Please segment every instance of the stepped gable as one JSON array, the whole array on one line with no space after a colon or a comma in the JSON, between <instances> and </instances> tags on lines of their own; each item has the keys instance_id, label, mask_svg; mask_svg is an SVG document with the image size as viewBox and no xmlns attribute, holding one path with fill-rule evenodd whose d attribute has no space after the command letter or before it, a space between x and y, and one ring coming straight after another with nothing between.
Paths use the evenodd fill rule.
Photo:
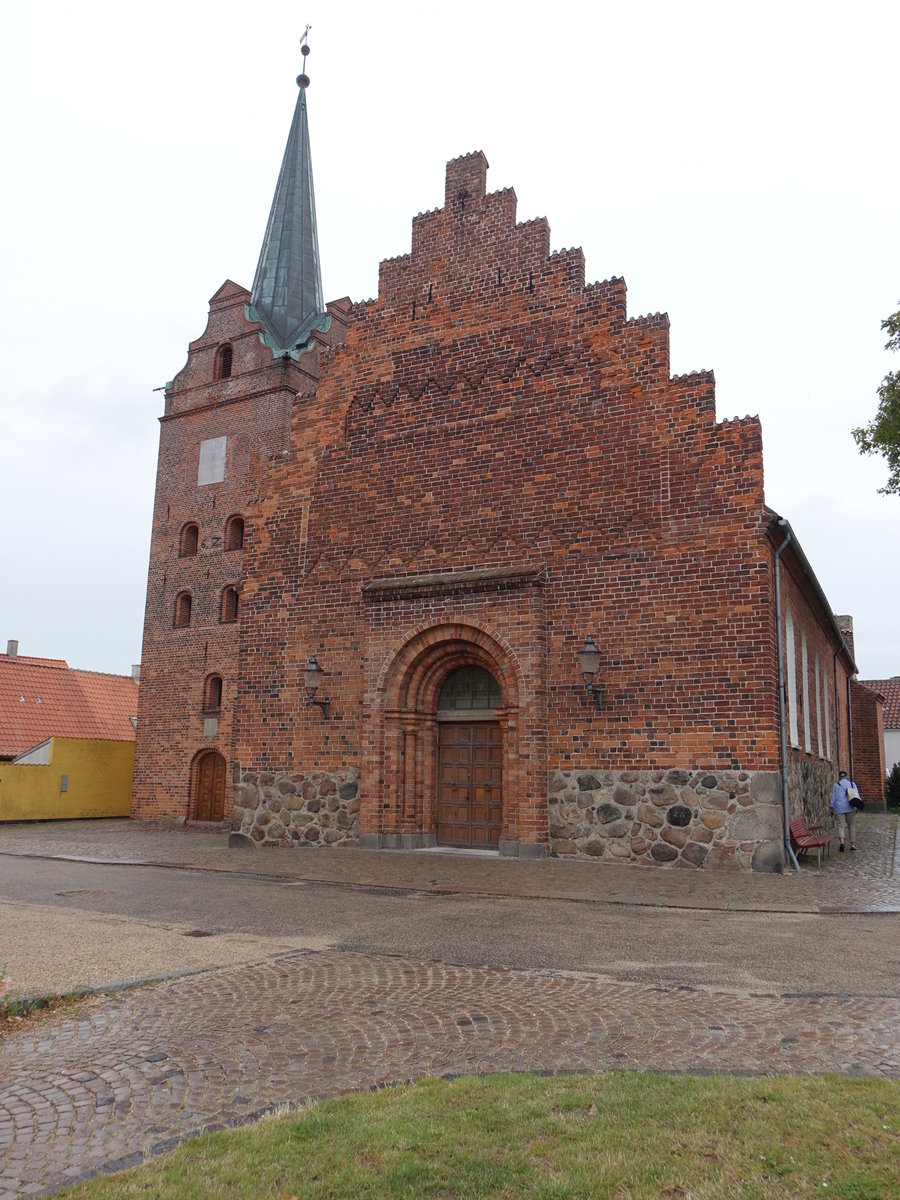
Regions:
<instances>
[{"instance_id":1,"label":"stepped gable","mask_svg":"<svg viewBox=\"0 0 900 1200\"><path fill-rule=\"evenodd\" d=\"M550 225L544 218L516 224L517 197L511 187L491 194L486 191L487 158L479 151L449 161L446 170L444 207L417 215L412 222L412 246L410 254L388 259L380 263L377 308L388 310L415 305L417 315L429 316L429 305L440 307L470 301L480 294L487 300L495 299L497 288L533 295L539 284L584 287L584 258L580 248L549 253Z\"/></svg>"},{"instance_id":2,"label":"stepped gable","mask_svg":"<svg viewBox=\"0 0 900 1200\"><path fill-rule=\"evenodd\" d=\"M579 248L551 252L547 219L516 223L516 193L511 189L490 193L486 189L487 159L480 150L447 163L444 206L413 218L411 253L381 262L378 297L347 310L354 328L347 345L352 354L352 386L341 391L346 441L390 437L393 423L383 424L387 412L410 403L426 405L433 419L444 401L460 402L456 419L465 419L465 398L473 401L471 416L482 417L476 397L517 385L528 376L586 377L595 417L609 423L622 422L681 439L685 453L697 452L715 426L715 377L710 370L670 376L669 319L665 312L627 317L625 281L619 277L586 285L584 255ZM753 455L761 445L759 422L753 417L716 442Z\"/></svg>"},{"instance_id":3,"label":"stepped gable","mask_svg":"<svg viewBox=\"0 0 900 1200\"><path fill-rule=\"evenodd\" d=\"M671 377L667 313L627 316L625 282L618 278L585 285L581 250L550 251L546 220L517 224L514 191L486 192L487 159L478 151L447 163L444 206L414 218L411 253L382 263L378 299L345 307L346 341L323 361L315 391L295 404L290 458L269 467L263 510L273 524L258 535L261 569L280 561L279 538L303 545L303 575L362 571L382 555L412 571L425 540L444 567L453 567L464 543L468 554L509 562L506 532L523 544L574 545L626 537L678 539L688 536L714 512L731 514L746 530L758 530L762 503L762 442L757 418L716 423L715 375L707 370ZM448 480L444 508L465 493L490 495L483 512L461 512L465 538L441 514L431 479ZM548 486L577 502L563 522L540 506ZM406 511L418 513L415 531L398 532ZM363 512L370 514L362 531L355 518Z\"/></svg>"}]
</instances>

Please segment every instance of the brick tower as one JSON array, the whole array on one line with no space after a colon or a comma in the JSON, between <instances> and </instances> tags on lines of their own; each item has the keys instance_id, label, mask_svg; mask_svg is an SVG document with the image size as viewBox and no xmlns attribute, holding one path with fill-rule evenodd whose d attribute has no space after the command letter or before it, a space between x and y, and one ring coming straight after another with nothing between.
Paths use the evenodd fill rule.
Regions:
<instances>
[{"instance_id":1,"label":"brick tower","mask_svg":"<svg viewBox=\"0 0 900 1200\"><path fill-rule=\"evenodd\" d=\"M220 821L231 809L232 720L237 687L245 553L252 536L252 511L267 464L287 453L296 396L307 391L316 371L316 347L329 345L344 330L338 308L330 315L323 305L307 116L307 75L298 76L299 93L251 294L229 280L212 296L205 332L189 346L187 363L166 387L161 429L142 655L142 689L137 735L133 815L141 817L167 816Z\"/></svg>"}]
</instances>

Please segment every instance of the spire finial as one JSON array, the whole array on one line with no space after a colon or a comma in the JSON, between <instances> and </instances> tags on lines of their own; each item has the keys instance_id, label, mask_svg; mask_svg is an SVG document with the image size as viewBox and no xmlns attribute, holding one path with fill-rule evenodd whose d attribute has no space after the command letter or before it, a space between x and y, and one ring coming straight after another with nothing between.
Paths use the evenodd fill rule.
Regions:
<instances>
[{"instance_id":1,"label":"spire finial","mask_svg":"<svg viewBox=\"0 0 900 1200\"><path fill-rule=\"evenodd\" d=\"M310 52L310 48L308 44L308 35L311 27L308 23L300 40L300 49L303 57L304 69L296 80L298 87L302 89L308 88L310 84L310 80L308 76L305 72L305 67L306 59Z\"/></svg>"}]
</instances>

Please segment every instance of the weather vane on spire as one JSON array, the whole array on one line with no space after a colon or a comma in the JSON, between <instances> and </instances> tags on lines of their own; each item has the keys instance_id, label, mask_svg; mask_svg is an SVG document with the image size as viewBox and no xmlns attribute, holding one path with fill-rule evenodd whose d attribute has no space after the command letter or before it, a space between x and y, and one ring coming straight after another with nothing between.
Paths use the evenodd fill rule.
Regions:
<instances>
[{"instance_id":1,"label":"weather vane on spire","mask_svg":"<svg viewBox=\"0 0 900 1200\"><path fill-rule=\"evenodd\" d=\"M308 88L310 84L310 80L308 76L305 72L305 67L306 59L310 52L310 48L307 43L311 25L307 24L305 31L300 40L300 47L303 58L304 66L303 72L298 76L296 81L299 88L304 89Z\"/></svg>"}]
</instances>

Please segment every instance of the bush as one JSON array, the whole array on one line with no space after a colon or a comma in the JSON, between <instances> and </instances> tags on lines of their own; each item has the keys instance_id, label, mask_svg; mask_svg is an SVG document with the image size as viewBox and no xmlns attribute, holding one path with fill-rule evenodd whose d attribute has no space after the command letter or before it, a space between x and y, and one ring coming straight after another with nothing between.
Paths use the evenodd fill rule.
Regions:
<instances>
[{"instance_id":1,"label":"bush","mask_svg":"<svg viewBox=\"0 0 900 1200\"><path fill-rule=\"evenodd\" d=\"M889 807L895 808L900 808L900 762L894 764L887 776L885 792L886 802Z\"/></svg>"}]
</instances>

